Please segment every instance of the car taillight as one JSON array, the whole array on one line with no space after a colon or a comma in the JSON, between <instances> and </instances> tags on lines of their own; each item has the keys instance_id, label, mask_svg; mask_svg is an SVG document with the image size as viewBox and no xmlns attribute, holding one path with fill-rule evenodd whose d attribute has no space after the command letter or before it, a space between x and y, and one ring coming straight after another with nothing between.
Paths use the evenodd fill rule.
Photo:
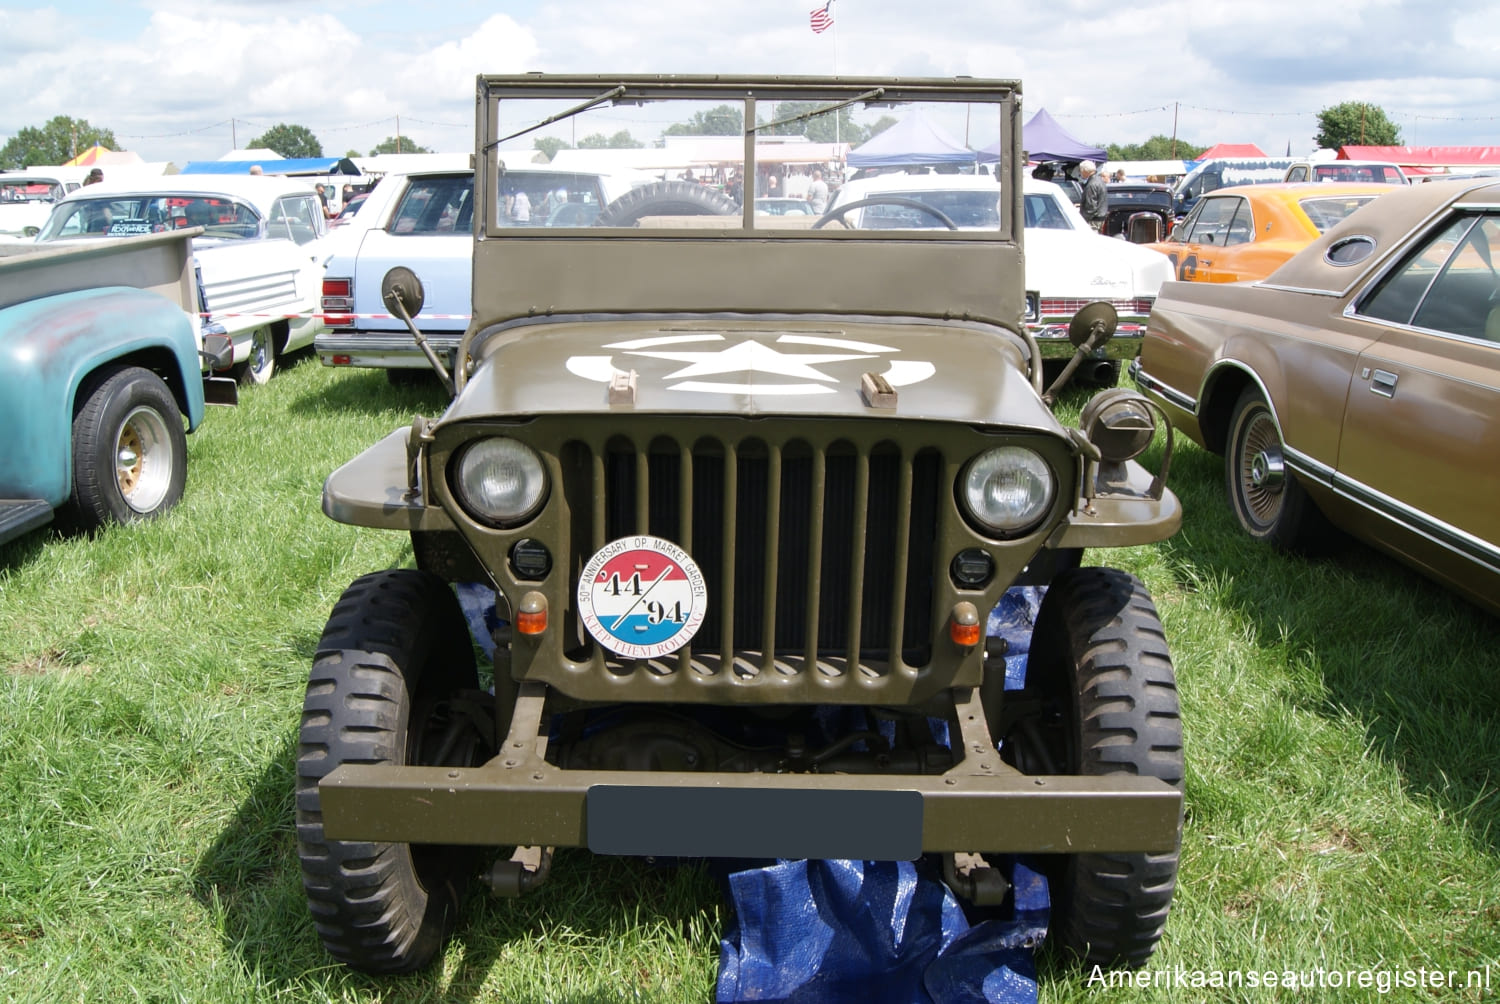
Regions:
<instances>
[{"instance_id":1,"label":"car taillight","mask_svg":"<svg viewBox=\"0 0 1500 1004\"><path fill-rule=\"evenodd\" d=\"M331 327L352 327L354 323L352 291L352 280L348 278L324 278L322 285L321 308L325 324Z\"/></svg>"},{"instance_id":2,"label":"car taillight","mask_svg":"<svg viewBox=\"0 0 1500 1004\"><path fill-rule=\"evenodd\" d=\"M1049 317L1070 316L1080 310L1089 303L1095 301L1077 298L1042 298L1040 302L1040 314ZM1141 297L1132 299L1120 299L1107 301L1122 315L1148 315L1154 303L1154 297Z\"/></svg>"}]
</instances>

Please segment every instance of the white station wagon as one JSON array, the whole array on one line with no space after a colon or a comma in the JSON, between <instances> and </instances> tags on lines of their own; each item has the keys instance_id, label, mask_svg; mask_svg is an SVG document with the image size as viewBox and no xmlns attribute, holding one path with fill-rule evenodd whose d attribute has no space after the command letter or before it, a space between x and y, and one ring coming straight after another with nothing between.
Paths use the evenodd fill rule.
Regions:
<instances>
[{"instance_id":1,"label":"white station wagon","mask_svg":"<svg viewBox=\"0 0 1500 1004\"><path fill-rule=\"evenodd\" d=\"M388 271L397 265L412 269L424 287L425 305L414 319L437 355L449 363L469 322L472 262L473 173L469 155L436 154L412 159L421 165L383 176L353 218L330 233L322 304L328 328L317 336L316 349L324 365L383 368L393 382L430 373L429 363L414 342L404 321L392 315L382 299L381 282ZM503 191L507 224L555 227L588 227L611 200L630 191L632 178L557 169L523 162L507 168Z\"/></svg>"},{"instance_id":2,"label":"white station wagon","mask_svg":"<svg viewBox=\"0 0 1500 1004\"><path fill-rule=\"evenodd\" d=\"M265 383L272 375L279 355L311 344L322 325L317 308L323 271L321 241L327 227L316 192L307 183L275 176L174 175L95 183L71 193L56 205L37 241L110 238L199 226L205 231L193 240L206 323L221 325L234 343L234 370L244 383Z\"/></svg>"},{"instance_id":3,"label":"white station wagon","mask_svg":"<svg viewBox=\"0 0 1500 1004\"><path fill-rule=\"evenodd\" d=\"M1138 355L1148 316L1162 283L1173 277L1170 261L1159 252L1094 233L1060 187L1047 181L1024 179L1026 320L1049 370L1060 370L1075 351L1068 339L1068 326L1075 312L1092 301L1110 301L1120 320L1115 337L1078 371L1085 379L1112 385L1119 377L1120 362ZM998 184L990 175L890 173L852 180L841 186L830 206L825 226L843 224L856 229L989 229L999 227Z\"/></svg>"}]
</instances>

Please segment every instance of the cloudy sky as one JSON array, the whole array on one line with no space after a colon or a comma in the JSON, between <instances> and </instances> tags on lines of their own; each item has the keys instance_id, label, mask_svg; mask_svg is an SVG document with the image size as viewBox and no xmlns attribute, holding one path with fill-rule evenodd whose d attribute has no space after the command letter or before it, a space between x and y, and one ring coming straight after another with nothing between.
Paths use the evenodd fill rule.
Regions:
<instances>
[{"instance_id":1,"label":"cloudy sky","mask_svg":"<svg viewBox=\"0 0 1500 1004\"><path fill-rule=\"evenodd\" d=\"M1028 114L1044 107L1082 141L1134 143L1173 130L1189 143L1254 142L1271 155L1309 152L1319 109L1347 100L1369 100L1385 109L1410 145L1500 145L1500 20L1487 0L1346 0L1336 5L1280 0L1235 4L1124 0L927 0L833 0L834 28L818 36L808 28L812 0L718 0L446 0L442 3L269 0L90 0L33 7L0 0L0 139L61 114L112 129L120 145L156 162L215 158L279 122L306 125L330 156L367 149L398 131L436 150L457 151L471 147L474 77L479 72L701 72L882 74L1019 78Z\"/></svg>"}]
</instances>

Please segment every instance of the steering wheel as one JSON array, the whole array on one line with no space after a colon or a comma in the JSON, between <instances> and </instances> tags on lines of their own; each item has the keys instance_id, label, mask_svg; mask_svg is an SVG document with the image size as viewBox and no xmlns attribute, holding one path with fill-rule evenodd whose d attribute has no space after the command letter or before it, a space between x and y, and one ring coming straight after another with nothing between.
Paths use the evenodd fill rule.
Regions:
<instances>
[{"instance_id":1,"label":"steering wheel","mask_svg":"<svg viewBox=\"0 0 1500 1004\"><path fill-rule=\"evenodd\" d=\"M836 220L842 223L845 214L853 209L876 205L895 205L918 210L938 220L949 230L955 231L960 228L954 221L941 211L918 200L899 196L873 196L848 203L829 210L813 225L811 229L821 229L827 224Z\"/></svg>"}]
</instances>

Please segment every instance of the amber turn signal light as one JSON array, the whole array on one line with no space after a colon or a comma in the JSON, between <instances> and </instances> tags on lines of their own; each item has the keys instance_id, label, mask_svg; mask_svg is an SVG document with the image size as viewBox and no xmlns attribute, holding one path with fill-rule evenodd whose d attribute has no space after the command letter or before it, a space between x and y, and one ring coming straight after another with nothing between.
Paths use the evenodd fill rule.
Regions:
<instances>
[{"instance_id":1,"label":"amber turn signal light","mask_svg":"<svg viewBox=\"0 0 1500 1004\"><path fill-rule=\"evenodd\" d=\"M965 601L956 604L950 616L950 637L955 644L961 647L970 648L979 645L983 638L984 625L981 621L977 608L970 602Z\"/></svg>"},{"instance_id":2,"label":"amber turn signal light","mask_svg":"<svg viewBox=\"0 0 1500 1004\"><path fill-rule=\"evenodd\" d=\"M542 593L535 591L528 591L522 598L516 612L515 627L520 634L528 636L537 636L545 632L547 625L547 600Z\"/></svg>"}]
</instances>

